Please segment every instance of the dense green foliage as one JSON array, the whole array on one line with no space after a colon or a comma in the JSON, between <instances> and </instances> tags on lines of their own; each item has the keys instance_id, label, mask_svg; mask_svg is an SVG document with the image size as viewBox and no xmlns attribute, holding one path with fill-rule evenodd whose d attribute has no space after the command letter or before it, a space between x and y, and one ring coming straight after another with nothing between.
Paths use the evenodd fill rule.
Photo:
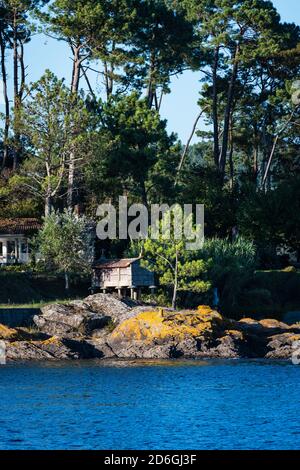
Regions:
<instances>
[{"instance_id":1,"label":"dense green foliage","mask_svg":"<svg viewBox=\"0 0 300 470\"><path fill-rule=\"evenodd\" d=\"M139 244L142 250L144 266L157 274L160 286L165 286L172 291L172 307L175 308L177 301L177 296L178 292L189 292L200 293L207 292L211 287L211 283L204 278L209 266L209 260L206 261L197 256L195 251L186 249L187 238L177 236L174 219L181 210L179 206L174 208L172 212L166 212L155 228L150 228L150 237ZM189 222L188 217L182 217L183 224L192 223L192 214ZM152 234L154 230L157 231L157 235Z\"/></svg>"},{"instance_id":2,"label":"dense green foliage","mask_svg":"<svg viewBox=\"0 0 300 470\"><path fill-rule=\"evenodd\" d=\"M220 289L222 302L235 305L253 267L253 242L258 252L257 267L285 267L288 261L277 256L276 249L293 252L300 261L300 169L299 150L300 26L282 22L272 2L264 0L55 0L2 1L0 3L0 69L4 95L4 108L0 146L1 173L0 180L0 209L2 217L51 217L51 212L78 209L88 217L95 218L97 205L102 202L116 201L119 195L126 195L129 202L142 202L147 206L154 203L205 204L205 234L207 238L219 238L210 242L199 256L199 266L194 263L193 277L182 272L182 284L188 291L189 277L202 278ZM199 75L199 110L207 125L200 131L191 115L190 126L198 140L192 145L180 142L175 134L167 132L167 124L159 115L166 93L170 93L172 75L184 73L187 68ZM70 50L71 83L67 84L48 71L34 84L26 84L26 67L34 65L34 57L26 57L27 46L34 32L43 41L42 31L67 44ZM128 247L128 242L105 244L105 249L120 256ZM160 275L162 284L172 285L168 271ZM54 263L59 271L70 271L71 267ZM213 260L212 268L204 276L209 258ZM230 244L237 234L244 238L236 244ZM8 59L9 50L12 54L12 65ZM158 249L149 243L149 251ZM257 295L268 297L261 290ZM98 80L90 80L94 73ZM157 266L158 273L165 268Z\"/></svg>"},{"instance_id":3,"label":"dense green foliage","mask_svg":"<svg viewBox=\"0 0 300 470\"><path fill-rule=\"evenodd\" d=\"M80 217L67 210L62 213L53 212L45 218L43 226L35 240L36 250L39 254L40 259L38 262L43 265L49 270L61 272L65 274L65 289L69 290L69 278L70 274L80 272L81 274L90 273L92 264L94 257L94 239L93 231L85 217Z\"/></svg>"},{"instance_id":4,"label":"dense green foliage","mask_svg":"<svg viewBox=\"0 0 300 470\"><path fill-rule=\"evenodd\" d=\"M228 305L232 311L240 308L240 301L239 296L245 285L253 275L256 264L256 250L254 244L241 238L239 238L231 243L227 240L213 239L206 241L200 252L199 256L205 260L210 262L208 276L214 287L218 289L218 294L220 298L220 307L225 312Z\"/></svg>"}]
</instances>

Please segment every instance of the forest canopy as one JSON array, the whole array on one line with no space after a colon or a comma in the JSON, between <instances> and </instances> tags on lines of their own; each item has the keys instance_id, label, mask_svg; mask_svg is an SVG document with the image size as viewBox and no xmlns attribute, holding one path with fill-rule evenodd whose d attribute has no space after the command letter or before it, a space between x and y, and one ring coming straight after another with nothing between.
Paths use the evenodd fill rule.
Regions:
<instances>
[{"instance_id":1,"label":"forest canopy","mask_svg":"<svg viewBox=\"0 0 300 470\"><path fill-rule=\"evenodd\" d=\"M125 195L133 202L141 202L148 206L153 203L197 203L206 205L206 236L225 238L232 235L233 228L266 252L279 245L289 247L300 254L300 162L299 158L300 62L300 28L296 24L283 22L271 1L259 0L52 0L0 1L0 55L4 100L0 147L0 208L2 217L42 217L56 211L72 210L77 207L88 216L95 216L97 204ZM191 136L188 142L181 142L175 133L169 133L160 112L164 97L171 92L170 82L174 75L183 74L190 69L199 76L198 102L199 112L196 122L191 114ZM46 35L66 43L69 50L71 83L58 78L48 69L36 83L28 83L27 68L35 68L35 58L26 53L33 34ZM101 83L104 93L94 86L94 74ZM199 128L200 116L205 119L206 126ZM190 144L196 135L196 143Z\"/></svg>"}]
</instances>

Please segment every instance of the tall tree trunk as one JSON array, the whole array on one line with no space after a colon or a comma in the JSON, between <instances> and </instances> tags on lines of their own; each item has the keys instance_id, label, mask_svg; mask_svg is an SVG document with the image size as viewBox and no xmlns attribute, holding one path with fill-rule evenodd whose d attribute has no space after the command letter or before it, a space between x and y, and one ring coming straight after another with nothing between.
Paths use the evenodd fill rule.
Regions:
<instances>
[{"instance_id":1,"label":"tall tree trunk","mask_svg":"<svg viewBox=\"0 0 300 470\"><path fill-rule=\"evenodd\" d=\"M82 60L81 53L81 45L71 45L72 50L74 58L73 59L73 66L71 86L71 90L74 95L78 95L80 78ZM74 193L75 171L75 153L73 149L71 149L69 157L68 178L67 201L67 205L69 209L73 209L74 201Z\"/></svg>"},{"instance_id":2,"label":"tall tree trunk","mask_svg":"<svg viewBox=\"0 0 300 470\"><path fill-rule=\"evenodd\" d=\"M72 93L77 94L79 89L80 76L81 70L81 59L80 54L81 46L73 46L72 44L73 60L73 67L72 74L71 89Z\"/></svg>"},{"instance_id":3,"label":"tall tree trunk","mask_svg":"<svg viewBox=\"0 0 300 470\"><path fill-rule=\"evenodd\" d=\"M148 82L147 95L147 99L149 108L151 109L153 105L154 98L156 90L155 82L154 78L155 66L153 53L151 53Z\"/></svg>"},{"instance_id":4,"label":"tall tree trunk","mask_svg":"<svg viewBox=\"0 0 300 470\"><path fill-rule=\"evenodd\" d=\"M48 193L45 198L45 217L51 216L50 215L52 211L52 199L50 195Z\"/></svg>"},{"instance_id":5,"label":"tall tree trunk","mask_svg":"<svg viewBox=\"0 0 300 470\"><path fill-rule=\"evenodd\" d=\"M1 60L1 68L3 87L3 91L5 106L5 123L4 128L3 149L3 153L2 168L6 167L8 156L8 142L10 122L10 107L8 95L7 82L7 77L5 57L6 48L5 44L5 40L1 31L0 36Z\"/></svg>"},{"instance_id":6,"label":"tall tree trunk","mask_svg":"<svg viewBox=\"0 0 300 470\"><path fill-rule=\"evenodd\" d=\"M185 147L180 160L175 181L175 187L177 184L178 178L183 166L189 150L194 134L195 134L198 123L204 112L207 110L208 106L207 106L203 108L203 109L199 114L196 119L193 126L192 131Z\"/></svg>"},{"instance_id":7,"label":"tall tree trunk","mask_svg":"<svg viewBox=\"0 0 300 470\"><path fill-rule=\"evenodd\" d=\"M233 122L232 117L231 115L230 123L229 142L230 149L229 154L229 158L230 178L230 188L233 189L234 183L234 169L233 154L234 150L233 137Z\"/></svg>"},{"instance_id":8,"label":"tall tree trunk","mask_svg":"<svg viewBox=\"0 0 300 470\"><path fill-rule=\"evenodd\" d=\"M213 123L214 145L214 161L217 169L219 165L219 156L220 152L219 143L219 131L218 108L218 99L217 80L217 76L219 61L219 47L216 47L214 55L213 78L213 104L212 108L213 118Z\"/></svg>"},{"instance_id":9,"label":"tall tree trunk","mask_svg":"<svg viewBox=\"0 0 300 470\"><path fill-rule=\"evenodd\" d=\"M18 34L17 27L17 13L15 9L14 13L13 28L13 72L14 94L14 104L15 108L18 107L19 90L18 87L18 45L17 32Z\"/></svg>"},{"instance_id":10,"label":"tall tree trunk","mask_svg":"<svg viewBox=\"0 0 300 470\"><path fill-rule=\"evenodd\" d=\"M255 184L257 184L258 174L258 166L259 150L258 133L258 129L256 124L254 127L254 137L255 141L254 142L253 161L253 175Z\"/></svg>"},{"instance_id":11,"label":"tall tree trunk","mask_svg":"<svg viewBox=\"0 0 300 470\"><path fill-rule=\"evenodd\" d=\"M174 309L176 308L177 300L178 281L178 252L176 251L175 269L174 274L174 282L173 291L172 304L172 308Z\"/></svg>"},{"instance_id":12,"label":"tall tree trunk","mask_svg":"<svg viewBox=\"0 0 300 470\"><path fill-rule=\"evenodd\" d=\"M20 49L19 60L21 75L20 79L19 96L19 101L20 105L22 104L23 96L25 88L25 84L26 76L24 60L24 45L22 41L20 41Z\"/></svg>"},{"instance_id":13,"label":"tall tree trunk","mask_svg":"<svg viewBox=\"0 0 300 470\"><path fill-rule=\"evenodd\" d=\"M232 110L234 95L234 90L237 77L238 68L239 62L239 54L240 48L239 44L237 44L235 52L233 67L228 91L227 103L225 111L224 119L224 123L223 138L222 147L219 160L219 168L223 179L225 175L226 160L228 148L229 138L230 121Z\"/></svg>"},{"instance_id":14,"label":"tall tree trunk","mask_svg":"<svg viewBox=\"0 0 300 470\"><path fill-rule=\"evenodd\" d=\"M65 279L65 290L68 291L69 291L70 286L69 283L69 276L67 272L66 271L64 275Z\"/></svg>"},{"instance_id":15,"label":"tall tree trunk","mask_svg":"<svg viewBox=\"0 0 300 470\"><path fill-rule=\"evenodd\" d=\"M106 93L106 97L108 101L113 92L113 81L112 76L113 72L112 68L110 71L109 68L108 64L105 60L104 65L105 83Z\"/></svg>"},{"instance_id":16,"label":"tall tree trunk","mask_svg":"<svg viewBox=\"0 0 300 470\"><path fill-rule=\"evenodd\" d=\"M67 205L69 209L73 209L74 203L74 192L75 172L75 154L74 150L71 150L69 158L68 179L67 201Z\"/></svg>"},{"instance_id":17,"label":"tall tree trunk","mask_svg":"<svg viewBox=\"0 0 300 470\"><path fill-rule=\"evenodd\" d=\"M276 150L278 142L280 137L285 131L288 127L294 117L294 116L297 111L298 110L294 110L291 114L289 118L285 123L281 129L279 130L274 139L272 149L268 159L267 164L263 178L262 185L264 190L268 189L267 188L267 184L268 182L270 188L271 182L271 177L270 172L271 166Z\"/></svg>"},{"instance_id":18,"label":"tall tree trunk","mask_svg":"<svg viewBox=\"0 0 300 470\"><path fill-rule=\"evenodd\" d=\"M149 208L148 199L145 183L144 179L141 178L140 183L141 193L141 197L143 205L148 209Z\"/></svg>"},{"instance_id":19,"label":"tall tree trunk","mask_svg":"<svg viewBox=\"0 0 300 470\"><path fill-rule=\"evenodd\" d=\"M14 170L17 169L19 160L19 147L20 141L19 128L18 130L19 124L18 122L19 118L20 103L19 96L19 89L18 64L19 60L18 53L18 34L17 15L17 11L18 10L14 9L13 26L13 76L14 98L14 137L15 141L14 150L14 157L13 166Z\"/></svg>"}]
</instances>

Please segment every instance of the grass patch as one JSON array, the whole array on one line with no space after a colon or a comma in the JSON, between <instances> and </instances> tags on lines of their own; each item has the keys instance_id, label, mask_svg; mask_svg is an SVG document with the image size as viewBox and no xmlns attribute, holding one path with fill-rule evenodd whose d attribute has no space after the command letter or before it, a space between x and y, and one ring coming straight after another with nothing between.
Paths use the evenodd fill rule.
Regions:
<instances>
[{"instance_id":1,"label":"grass patch","mask_svg":"<svg viewBox=\"0 0 300 470\"><path fill-rule=\"evenodd\" d=\"M29 272L19 273L0 271L0 306L3 308L39 308L44 305L55 302L59 302L63 303L71 300L83 298L89 295L90 279L77 276L73 281L67 295L64 286L64 280L63 276L59 276L46 273L31 273Z\"/></svg>"},{"instance_id":2,"label":"grass patch","mask_svg":"<svg viewBox=\"0 0 300 470\"><path fill-rule=\"evenodd\" d=\"M69 299L55 299L47 301L33 303L13 304L0 304L0 310L3 309L39 309L47 305L55 303L56 304L66 304L74 300L81 300L84 298L80 298L76 297L76 299L72 298L73 299L67 298ZM1 310L0 313L1 315Z\"/></svg>"}]
</instances>

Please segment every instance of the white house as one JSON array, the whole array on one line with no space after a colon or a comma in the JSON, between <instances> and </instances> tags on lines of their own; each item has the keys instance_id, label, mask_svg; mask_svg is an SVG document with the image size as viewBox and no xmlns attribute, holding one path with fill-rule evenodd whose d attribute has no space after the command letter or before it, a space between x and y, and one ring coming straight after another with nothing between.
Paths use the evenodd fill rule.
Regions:
<instances>
[{"instance_id":1,"label":"white house","mask_svg":"<svg viewBox=\"0 0 300 470\"><path fill-rule=\"evenodd\" d=\"M29 239L41 228L41 224L37 219L31 218L18 218L14 219L0 219L0 265L21 264L25 264L30 262L30 252Z\"/></svg>"}]
</instances>

